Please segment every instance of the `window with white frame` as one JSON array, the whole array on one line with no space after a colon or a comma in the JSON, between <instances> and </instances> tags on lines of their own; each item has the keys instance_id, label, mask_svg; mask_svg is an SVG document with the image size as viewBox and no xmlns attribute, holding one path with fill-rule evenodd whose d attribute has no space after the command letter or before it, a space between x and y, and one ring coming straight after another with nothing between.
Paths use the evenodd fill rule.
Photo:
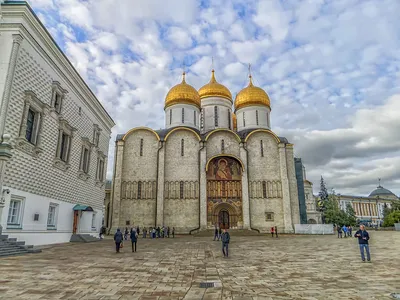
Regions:
<instances>
[{"instance_id":1,"label":"window with white frame","mask_svg":"<svg viewBox=\"0 0 400 300\"><path fill-rule=\"evenodd\" d=\"M72 141L73 133L76 130L70 126L66 120L61 118L59 122L59 133L58 142L55 161L55 166L63 170L67 170L69 166L70 154L72 145Z\"/></svg>"},{"instance_id":2,"label":"window with white frame","mask_svg":"<svg viewBox=\"0 0 400 300\"><path fill-rule=\"evenodd\" d=\"M55 81L53 81L52 88L52 94L51 105L52 109L59 114L61 113L62 108L64 99L67 92L67 91L62 88L59 82Z\"/></svg>"},{"instance_id":3,"label":"window with white frame","mask_svg":"<svg viewBox=\"0 0 400 300\"><path fill-rule=\"evenodd\" d=\"M91 144L88 138L84 137L83 139L82 137L82 143L81 154L79 171L80 175L80 178L85 179L89 178L88 177L90 164L91 155L91 151L93 144Z\"/></svg>"},{"instance_id":4,"label":"window with white frame","mask_svg":"<svg viewBox=\"0 0 400 300\"><path fill-rule=\"evenodd\" d=\"M7 225L9 227L21 227L22 225L23 206L24 202L24 199L25 198L13 195L11 197L10 204L8 212Z\"/></svg>"},{"instance_id":5,"label":"window with white frame","mask_svg":"<svg viewBox=\"0 0 400 300\"><path fill-rule=\"evenodd\" d=\"M95 229L96 227L96 212L93 212L92 214L92 218L91 225L92 229Z\"/></svg>"},{"instance_id":6,"label":"window with white frame","mask_svg":"<svg viewBox=\"0 0 400 300\"><path fill-rule=\"evenodd\" d=\"M106 157L103 153L102 151L98 151L97 165L96 172L96 184L101 184L101 186L104 182L104 175L105 171L104 169L105 165L105 161Z\"/></svg>"},{"instance_id":7,"label":"window with white frame","mask_svg":"<svg viewBox=\"0 0 400 300\"><path fill-rule=\"evenodd\" d=\"M47 228L54 229L56 228L57 224L57 218L58 204L52 203L50 203L48 211L47 226Z\"/></svg>"},{"instance_id":8,"label":"window with white frame","mask_svg":"<svg viewBox=\"0 0 400 300\"><path fill-rule=\"evenodd\" d=\"M41 134L43 122L44 117L48 110L48 106L39 100L34 92L30 91L25 91L25 101L21 123L19 137L17 143L17 147L26 152L33 155L38 155L41 151L40 145L41 143Z\"/></svg>"}]
</instances>

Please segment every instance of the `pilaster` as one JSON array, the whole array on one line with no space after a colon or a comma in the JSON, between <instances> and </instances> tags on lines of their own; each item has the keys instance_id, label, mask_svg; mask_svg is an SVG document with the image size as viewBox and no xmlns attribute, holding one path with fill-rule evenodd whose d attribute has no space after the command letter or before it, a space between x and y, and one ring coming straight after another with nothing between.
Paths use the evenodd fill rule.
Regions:
<instances>
[{"instance_id":1,"label":"pilaster","mask_svg":"<svg viewBox=\"0 0 400 300\"><path fill-rule=\"evenodd\" d=\"M292 233L293 231L292 217L291 208L290 195L289 182L287 172L286 153L285 144L281 142L278 146L279 150L280 167L280 171L282 187L283 214L284 224L284 233Z\"/></svg>"},{"instance_id":2,"label":"pilaster","mask_svg":"<svg viewBox=\"0 0 400 300\"><path fill-rule=\"evenodd\" d=\"M3 137L3 141L0 145L0 235L2 231L2 225L1 227L2 219L2 215L3 209L5 205L5 198L4 196L5 192L3 189L5 172L6 168L6 165L8 161L12 156L11 149L11 145L9 144L10 136L6 133Z\"/></svg>"},{"instance_id":3,"label":"pilaster","mask_svg":"<svg viewBox=\"0 0 400 300\"><path fill-rule=\"evenodd\" d=\"M242 202L243 224L243 229L250 229L250 208L249 197L248 176L247 151L245 147L244 143L240 143L240 150L239 148L240 157L245 167L242 171Z\"/></svg>"},{"instance_id":4,"label":"pilaster","mask_svg":"<svg viewBox=\"0 0 400 300\"><path fill-rule=\"evenodd\" d=\"M159 141L158 163L158 171L157 192L157 202L156 221L155 219L156 226L158 226L162 227L164 222L164 197L165 167L165 147L163 147L163 142Z\"/></svg>"},{"instance_id":5,"label":"pilaster","mask_svg":"<svg viewBox=\"0 0 400 300\"><path fill-rule=\"evenodd\" d=\"M206 173L207 153L205 145L205 143L201 141L200 160L200 194L200 200L199 198L200 204L200 229L206 229L207 227L207 184Z\"/></svg>"},{"instance_id":6,"label":"pilaster","mask_svg":"<svg viewBox=\"0 0 400 300\"><path fill-rule=\"evenodd\" d=\"M291 208L292 224L300 224L300 207L297 185L297 184L294 161L293 144L286 144L286 154L287 172L288 176L289 188Z\"/></svg>"},{"instance_id":7,"label":"pilaster","mask_svg":"<svg viewBox=\"0 0 400 300\"><path fill-rule=\"evenodd\" d=\"M12 35L13 39L13 43L11 52L10 61L8 68L4 92L2 96L3 97L1 102L0 113L0 137L3 137L6 119L10 98L13 80L17 61L19 52L20 46L23 40L23 36L19 34Z\"/></svg>"},{"instance_id":8,"label":"pilaster","mask_svg":"<svg viewBox=\"0 0 400 300\"><path fill-rule=\"evenodd\" d=\"M117 141L116 145L116 149L115 153L116 157L115 163L116 163L113 183L112 198L112 231L110 232L115 232L117 228L123 226L120 219L120 204L121 196L122 174L123 159L124 145L124 141Z\"/></svg>"}]
</instances>

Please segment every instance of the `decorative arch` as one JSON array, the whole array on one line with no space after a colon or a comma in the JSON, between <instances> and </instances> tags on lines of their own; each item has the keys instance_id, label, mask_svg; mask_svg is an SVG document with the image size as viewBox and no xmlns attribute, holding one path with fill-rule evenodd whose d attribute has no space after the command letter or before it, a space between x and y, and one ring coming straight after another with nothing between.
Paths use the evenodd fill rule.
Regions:
<instances>
[{"instance_id":1,"label":"decorative arch","mask_svg":"<svg viewBox=\"0 0 400 300\"><path fill-rule=\"evenodd\" d=\"M209 163L214 159L218 157L229 157L233 158L239 162L242 168L242 172L244 172L245 169L244 164L241 159L235 156L236 155L224 154L220 154L213 156L210 158L208 160L206 164L206 172L208 171Z\"/></svg>"},{"instance_id":2,"label":"decorative arch","mask_svg":"<svg viewBox=\"0 0 400 300\"><path fill-rule=\"evenodd\" d=\"M157 132L150 128L146 127L136 127L131 129L123 136L122 140L125 141L127 137L133 133L133 132L141 130L146 130L152 132L156 137L159 142L160 138Z\"/></svg>"},{"instance_id":3,"label":"decorative arch","mask_svg":"<svg viewBox=\"0 0 400 300\"><path fill-rule=\"evenodd\" d=\"M225 128L218 128L220 129L215 129L208 133L206 137L205 136L205 141L207 141L212 134L216 132L223 131L231 133L235 136L236 139L240 144L241 140L241 139L239 135L235 132L229 129Z\"/></svg>"},{"instance_id":4,"label":"decorative arch","mask_svg":"<svg viewBox=\"0 0 400 300\"><path fill-rule=\"evenodd\" d=\"M197 138L200 142L201 140L201 138L198 133L194 130L190 128L184 127L177 127L168 132L164 139L166 142L168 138L173 132L174 132L178 130L184 130L192 132Z\"/></svg>"},{"instance_id":5,"label":"decorative arch","mask_svg":"<svg viewBox=\"0 0 400 300\"><path fill-rule=\"evenodd\" d=\"M252 134L259 132L263 132L267 133L271 135L275 138L276 142L279 143L281 142L279 138L275 133L268 129L257 129L253 131L248 134L245 139L245 142L247 142L247 141Z\"/></svg>"},{"instance_id":6,"label":"decorative arch","mask_svg":"<svg viewBox=\"0 0 400 300\"><path fill-rule=\"evenodd\" d=\"M214 206L213 211L213 215L219 214L218 213L222 210L227 210L230 214L235 215L239 214L239 213L236 208L232 205L226 202L222 202Z\"/></svg>"}]
</instances>

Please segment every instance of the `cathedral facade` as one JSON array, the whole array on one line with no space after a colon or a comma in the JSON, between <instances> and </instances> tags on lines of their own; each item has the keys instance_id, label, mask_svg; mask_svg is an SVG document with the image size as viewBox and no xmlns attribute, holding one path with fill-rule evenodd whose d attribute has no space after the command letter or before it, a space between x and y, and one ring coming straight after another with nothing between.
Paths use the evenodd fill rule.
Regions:
<instances>
[{"instance_id":1,"label":"cathedral facade","mask_svg":"<svg viewBox=\"0 0 400 300\"><path fill-rule=\"evenodd\" d=\"M263 232L269 231L271 226L277 226L280 232L293 232L294 224L299 223L299 204L294 162L293 147L284 137L280 137L271 130L270 125L271 104L267 93L261 88L254 86L250 75L248 85L238 93L234 101L228 88L217 82L213 69L210 82L197 90L186 82L184 73L181 83L173 87L168 93L165 99L165 129L155 130L145 127L137 127L117 136L111 197L107 223L111 225L112 229L136 226L146 227L163 226L175 227L177 233L190 233L218 226L224 228L257 230Z\"/></svg>"}]
</instances>

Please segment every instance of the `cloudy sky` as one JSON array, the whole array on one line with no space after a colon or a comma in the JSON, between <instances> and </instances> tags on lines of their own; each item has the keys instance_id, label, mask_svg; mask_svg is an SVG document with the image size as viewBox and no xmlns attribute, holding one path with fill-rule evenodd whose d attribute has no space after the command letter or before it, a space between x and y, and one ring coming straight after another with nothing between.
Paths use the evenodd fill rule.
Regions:
<instances>
[{"instance_id":1,"label":"cloudy sky","mask_svg":"<svg viewBox=\"0 0 400 300\"><path fill-rule=\"evenodd\" d=\"M255 83L268 91L272 104L271 126L278 135L285 136L294 143L296 156L302 157L307 169L307 178L314 182L314 193L319 191L319 178L323 174L329 189L334 188L337 193L366 195L377 186L378 178L382 178L382 185L400 195L400 0L310 0L306 1L252 0L204 0L142 0L117 1L107 0L31 0L30 4L79 72L84 77L117 124L113 130L112 141L117 133L122 133L133 127L143 125L158 129L164 125L163 101L169 88L178 83L184 64L188 73L187 81L198 89L209 80L213 56L217 80L226 85L234 95L247 84L247 66L250 62ZM110 147L110 162L113 162L113 147ZM111 164L108 175L111 179Z\"/></svg>"}]
</instances>

